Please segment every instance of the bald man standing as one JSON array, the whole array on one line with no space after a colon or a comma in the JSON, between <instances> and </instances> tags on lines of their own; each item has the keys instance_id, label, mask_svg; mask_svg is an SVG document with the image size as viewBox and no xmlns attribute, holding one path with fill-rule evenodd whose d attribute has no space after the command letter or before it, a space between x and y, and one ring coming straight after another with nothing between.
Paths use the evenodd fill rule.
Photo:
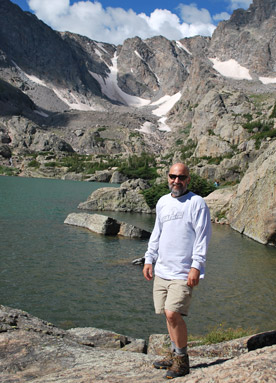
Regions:
<instances>
[{"instance_id":1,"label":"bald man standing","mask_svg":"<svg viewBox=\"0 0 276 383\"><path fill-rule=\"evenodd\" d=\"M155 225L148 244L143 271L144 277L148 280L153 279L153 264L155 277L154 278L153 295L156 314L165 314L168 331L171 341L171 351L163 360L154 362L154 368L167 370L165 378L170 379L183 376L189 373L189 358L187 352L187 328L183 316L187 316L192 294L193 287L198 285L199 279L204 277L204 270L208 245L211 235L211 226L209 210L202 197L187 190L190 180L189 169L184 163L176 163L169 169L168 182L170 193L160 198L156 206L156 216Z\"/></svg>"}]
</instances>

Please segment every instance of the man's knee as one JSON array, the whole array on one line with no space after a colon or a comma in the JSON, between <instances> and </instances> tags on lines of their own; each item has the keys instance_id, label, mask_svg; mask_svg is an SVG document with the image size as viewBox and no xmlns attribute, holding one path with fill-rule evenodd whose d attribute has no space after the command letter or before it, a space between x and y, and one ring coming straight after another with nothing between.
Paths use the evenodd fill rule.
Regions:
<instances>
[{"instance_id":1,"label":"man's knee","mask_svg":"<svg viewBox=\"0 0 276 383\"><path fill-rule=\"evenodd\" d=\"M166 318L170 326L174 327L178 325L180 321L183 321L183 319L180 313L167 310L165 310L165 312Z\"/></svg>"}]
</instances>

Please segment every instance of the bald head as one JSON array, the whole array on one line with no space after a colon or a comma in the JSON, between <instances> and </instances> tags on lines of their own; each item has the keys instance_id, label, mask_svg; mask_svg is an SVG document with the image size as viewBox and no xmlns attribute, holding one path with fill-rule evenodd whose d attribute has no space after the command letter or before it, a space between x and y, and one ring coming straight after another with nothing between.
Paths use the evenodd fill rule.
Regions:
<instances>
[{"instance_id":1,"label":"bald head","mask_svg":"<svg viewBox=\"0 0 276 383\"><path fill-rule=\"evenodd\" d=\"M169 171L169 174L181 174L189 176L189 169L185 164L181 163L177 163L173 165L172 165Z\"/></svg>"},{"instance_id":2,"label":"bald head","mask_svg":"<svg viewBox=\"0 0 276 383\"><path fill-rule=\"evenodd\" d=\"M170 168L168 178L168 184L171 191L172 198L173 197L178 197L182 195L187 191L187 187L190 181L189 169L185 164L181 163L176 163Z\"/></svg>"}]
</instances>

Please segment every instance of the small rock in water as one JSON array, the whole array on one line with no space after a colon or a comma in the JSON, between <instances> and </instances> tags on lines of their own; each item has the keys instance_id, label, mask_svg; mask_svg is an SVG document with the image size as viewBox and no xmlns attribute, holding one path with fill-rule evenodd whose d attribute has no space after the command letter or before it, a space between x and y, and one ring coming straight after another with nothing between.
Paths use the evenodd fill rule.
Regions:
<instances>
[{"instance_id":1,"label":"small rock in water","mask_svg":"<svg viewBox=\"0 0 276 383\"><path fill-rule=\"evenodd\" d=\"M132 264L135 265L144 265L145 261L145 258L143 257L139 258L138 258L132 261Z\"/></svg>"}]
</instances>

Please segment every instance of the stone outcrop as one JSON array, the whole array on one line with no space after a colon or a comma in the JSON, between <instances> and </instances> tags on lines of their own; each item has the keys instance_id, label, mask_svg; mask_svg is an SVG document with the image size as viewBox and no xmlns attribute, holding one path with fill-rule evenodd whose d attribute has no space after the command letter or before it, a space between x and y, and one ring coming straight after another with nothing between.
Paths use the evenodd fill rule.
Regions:
<instances>
[{"instance_id":1,"label":"stone outcrop","mask_svg":"<svg viewBox=\"0 0 276 383\"><path fill-rule=\"evenodd\" d=\"M206 197L204 197L204 199L210 211L211 219L215 223L219 216L223 216L226 218L227 215L231 205L233 199L236 193L237 186L236 186L234 187L233 187L218 189L211 193Z\"/></svg>"},{"instance_id":2,"label":"stone outcrop","mask_svg":"<svg viewBox=\"0 0 276 383\"><path fill-rule=\"evenodd\" d=\"M118 81L119 85L126 93L136 95L145 98L152 98L157 95L162 93L172 95L181 90L181 86L188 76L189 69L192 62L192 57L174 41L170 41L162 36L158 36L144 40L138 37L125 40L123 44L118 50L118 66L119 70ZM162 66L159 65L162 61ZM129 68L132 69L130 73Z\"/></svg>"},{"instance_id":3,"label":"stone outcrop","mask_svg":"<svg viewBox=\"0 0 276 383\"><path fill-rule=\"evenodd\" d=\"M147 345L145 339L135 339L121 334L115 333L111 331L100 329L87 327L85 328L73 328L68 330L69 334L78 339L79 343L88 346L92 347L96 347L113 350L114 349L142 353L146 353L147 349Z\"/></svg>"},{"instance_id":4,"label":"stone outcrop","mask_svg":"<svg viewBox=\"0 0 276 383\"><path fill-rule=\"evenodd\" d=\"M86 180L86 181L91 182L116 183L120 184L126 181L127 181L128 178L118 171L117 168L113 169L100 171L96 171L92 176L87 179Z\"/></svg>"},{"instance_id":5,"label":"stone outcrop","mask_svg":"<svg viewBox=\"0 0 276 383\"><path fill-rule=\"evenodd\" d=\"M212 37L210 49L210 54L213 53L223 61L235 58L241 65L251 68L252 72L263 74L269 74L274 72L275 54L275 21L272 21L276 14L275 0L254 0L248 10L240 9L234 11L230 19L219 24Z\"/></svg>"},{"instance_id":6,"label":"stone outcrop","mask_svg":"<svg viewBox=\"0 0 276 383\"><path fill-rule=\"evenodd\" d=\"M139 180L127 181L121 184L119 188L109 187L101 188L96 190L88 197L87 201L79 204L78 208L87 210L114 211L134 212L141 213L151 213L152 211L147 204L141 192L143 190L148 187L147 183L145 181L138 179Z\"/></svg>"},{"instance_id":7,"label":"stone outcrop","mask_svg":"<svg viewBox=\"0 0 276 383\"><path fill-rule=\"evenodd\" d=\"M263 153L253 162L250 165L239 185L233 187L218 189L207 196L205 200L210 210L211 217L214 222L229 223L233 229L263 244L267 244L276 245L276 169L276 142L272 141L263 145Z\"/></svg>"},{"instance_id":8,"label":"stone outcrop","mask_svg":"<svg viewBox=\"0 0 276 383\"><path fill-rule=\"evenodd\" d=\"M257 160L250 165L237 189L236 195L232 202L228 217L231 227L251 238L256 240L261 243L265 244L270 243L276 245L276 165L276 141L270 143Z\"/></svg>"},{"instance_id":9,"label":"stone outcrop","mask_svg":"<svg viewBox=\"0 0 276 383\"><path fill-rule=\"evenodd\" d=\"M68 331L62 330L25 312L0 305L0 377L1 383L23 383L27 382L40 383L70 383L79 382L88 383L102 381L109 383L160 383L165 371L153 369L152 362L159 357L151 346L152 353L148 354L141 352L132 352L125 348L133 343L133 339L107 331L93 329L72 329ZM228 342L222 344L189 348L191 369L190 374L175 381L192 383L199 381L204 383L219 382L233 383L242 381L247 382L274 382L276 378L275 364L276 360L275 330L263 334ZM151 337L156 350L158 341L161 345L166 339L165 334ZM253 344L253 351L247 352ZM144 342L141 340L136 340L137 344Z\"/></svg>"},{"instance_id":10,"label":"stone outcrop","mask_svg":"<svg viewBox=\"0 0 276 383\"><path fill-rule=\"evenodd\" d=\"M72 213L67 216L64 222L66 224L86 228L96 233L106 235L116 235L128 237L133 238L150 238L150 233L145 230L124 222L120 222L110 217L103 215L98 214L78 213Z\"/></svg>"}]
</instances>

